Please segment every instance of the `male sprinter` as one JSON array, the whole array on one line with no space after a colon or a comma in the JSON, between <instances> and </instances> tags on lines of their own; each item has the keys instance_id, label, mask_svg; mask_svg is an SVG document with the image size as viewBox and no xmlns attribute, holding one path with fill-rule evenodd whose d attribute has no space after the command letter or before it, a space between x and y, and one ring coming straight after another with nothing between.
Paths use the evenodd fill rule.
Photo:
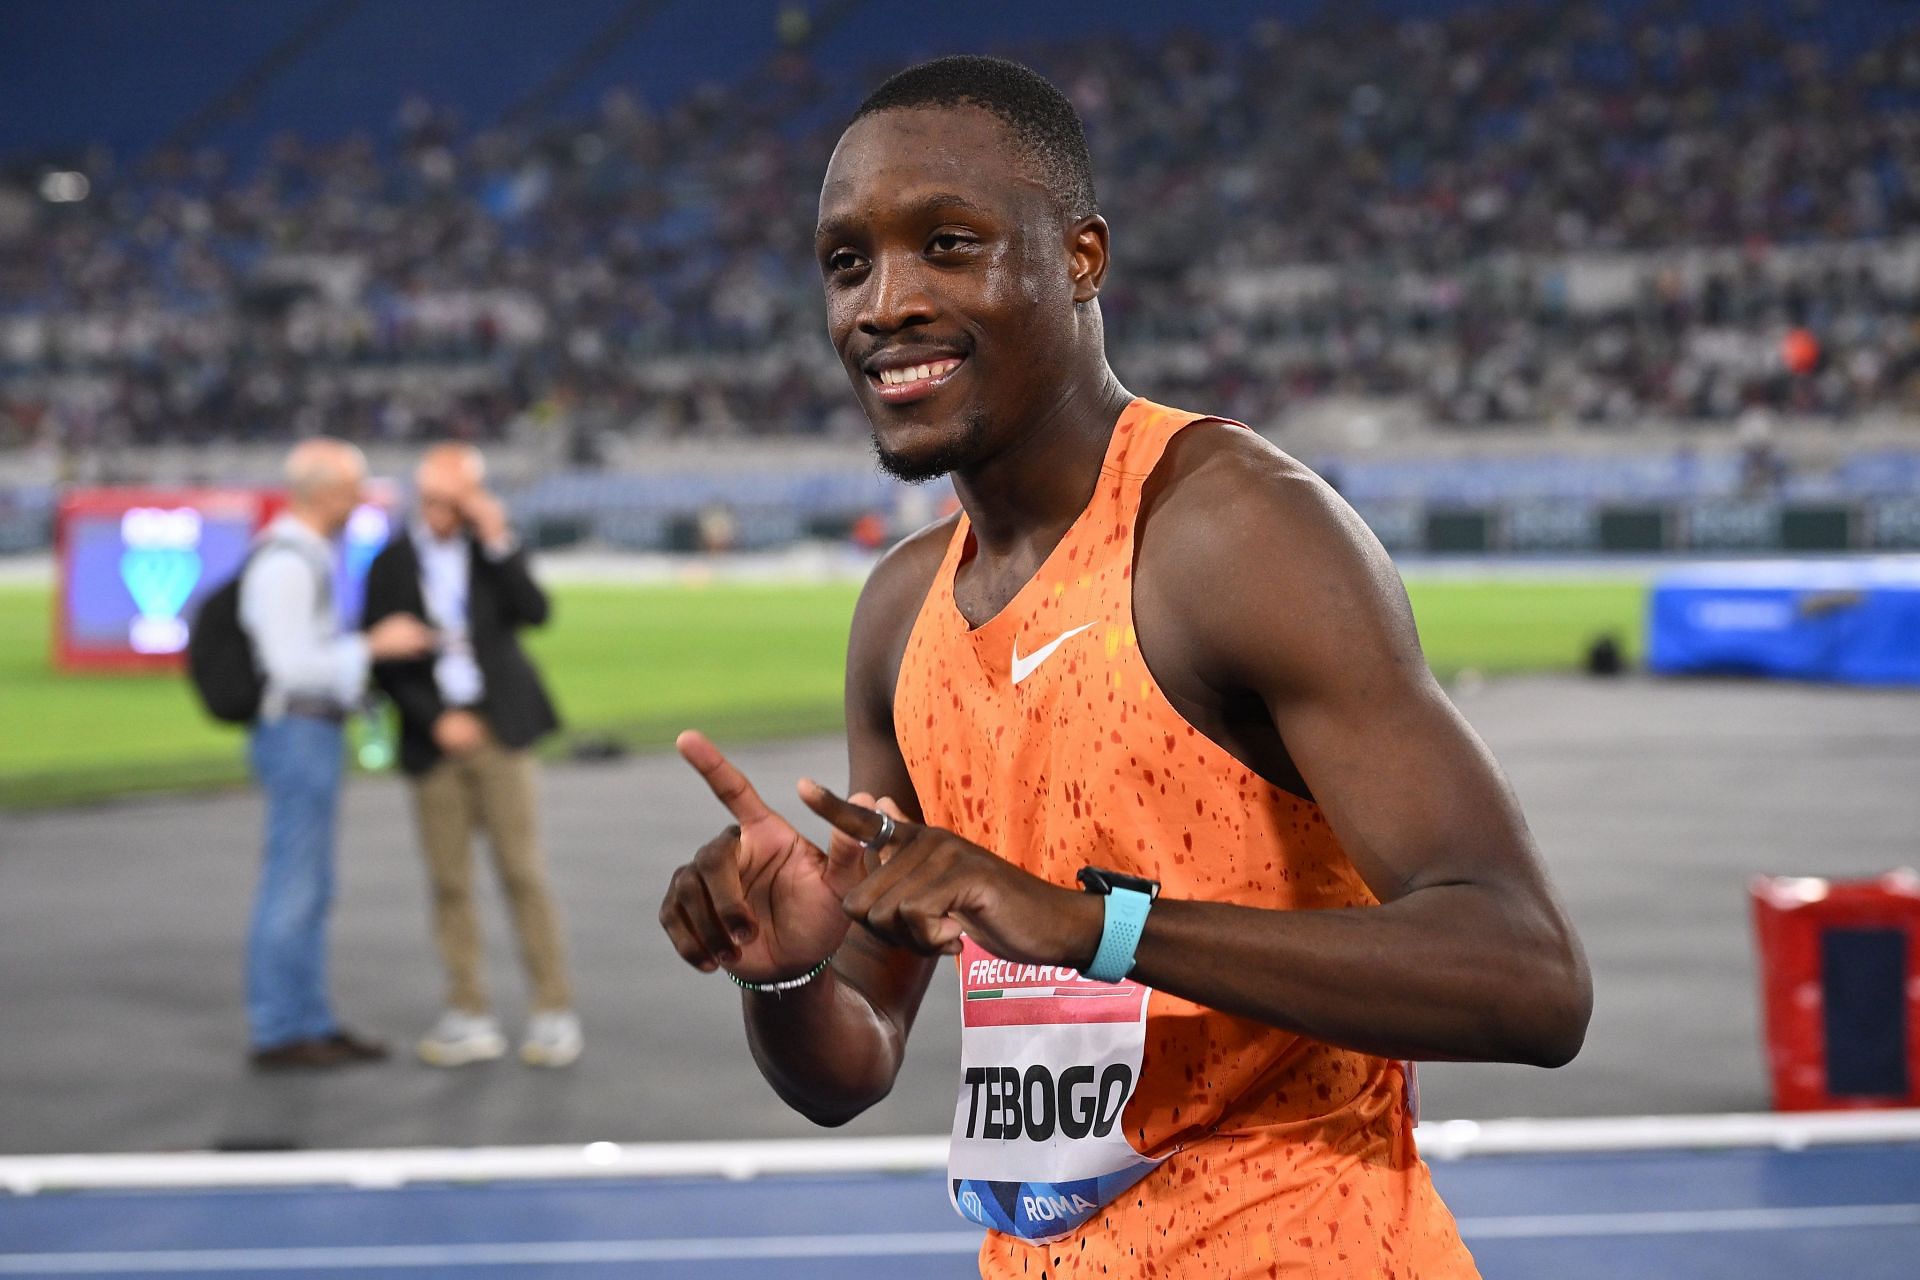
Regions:
<instances>
[{"instance_id":1,"label":"male sprinter","mask_svg":"<svg viewBox=\"0 0 1920 1280\"><path fill-rule=\"evenodd\" d=\"M1466 1277L1475 1268L1413 1147L1412 1058L1564 1063L1580 1048L1591 1007L1585 962L1499 769L1429 675L1396 573L1360 521L1317 477L1246 429L1131 397L1107 366L1098 297L1110 256L1081 127L1067 100L1031 71L968 56L913 67L880 86L843 134L823 182L816 239L831 332L889 471L912 480L951 473L964 510L903 543L873 573L853 617L846 687L852 803L802 781L800 797L837 829L826 852L805 841L701 735L684 734L680 748L738 820L673 876L660 919L687 962L736 979L753 1055L780 1096L819 1124L843 1123L888 1094L937 956L958 956L966 1024L950 1169L955 1207L989 1229L979 1261L985 1276Z\"/></svg>"}]
</instances>

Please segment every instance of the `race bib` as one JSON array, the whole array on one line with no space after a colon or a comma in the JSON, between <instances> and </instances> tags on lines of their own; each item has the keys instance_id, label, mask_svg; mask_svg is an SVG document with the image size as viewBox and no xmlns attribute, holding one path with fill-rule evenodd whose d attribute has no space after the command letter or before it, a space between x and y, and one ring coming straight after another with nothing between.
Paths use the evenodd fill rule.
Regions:
<instances>
[{"instance_id":1,"label":"race bib","mask_svg":"<svg viewBox=\"0 0 1920 1280\"><path fill-rule=\"evenodd\" d=\"M995 958L966 938L960 958L963 993L962 1071L949 1159L950 1195L958 1213L979 1225L1036 1243L1066 1236L1158 1165L1131 1148L1120 1120L1137 1086L1144 1047L1148 988L1132 981L1110 984L1086 980L1074 969L1016 964Z\"/></svg>"}]
</instances>

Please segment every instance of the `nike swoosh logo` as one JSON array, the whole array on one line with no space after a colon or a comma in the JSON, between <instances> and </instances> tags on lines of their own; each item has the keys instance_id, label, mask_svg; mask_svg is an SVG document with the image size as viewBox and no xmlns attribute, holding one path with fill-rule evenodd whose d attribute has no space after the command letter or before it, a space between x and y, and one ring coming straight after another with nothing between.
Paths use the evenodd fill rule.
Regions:
<instances>
[{"instance_id":1,"label":"nike swoosh logo","mask_svg":"<svg viewBox=\"0 0 1920 1280\"><path fill-rule=\"evenodd\" d=\"M1089 622L1066 632L1024 658L1019 653L1017 636L1014 643L1011 671L1012 683L1016 685L1025 680L1067 640L1089 629L1095 623Z\"/></svg>"}]
</instances>

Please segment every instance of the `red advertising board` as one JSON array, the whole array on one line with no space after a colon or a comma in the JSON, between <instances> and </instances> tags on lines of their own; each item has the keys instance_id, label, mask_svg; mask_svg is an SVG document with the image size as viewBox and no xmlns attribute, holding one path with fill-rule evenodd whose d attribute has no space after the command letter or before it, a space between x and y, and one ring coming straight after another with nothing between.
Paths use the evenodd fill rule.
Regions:
<instances>
[{"instance_id":1,"label":"red advertising board","mask_svg":"<svg viewBox=\"0 0 1920 1280\"><path fill-rule=\"evenodd\" d=\"M189 623L201 600L238 570L256 533L283 504L277 491L241 488L87 488L69 490L61 499L56 518L57 581L54 648L56 664L66 670L169 668L179 666Z\"/></svg>"},{"instance_id":2,"label":"red advertising board","mask_svg":"<svg viewBox=\"0 0 1920 1280\"><path fill-rule=\"evenodd\" d=\"M1755 877L1751 891L1760 963L1766 1052L1776 1110L1812 1110L1920 1106L1920 874L1902 869L1871 880L1846 882L1806 877Z\"/></svg>"}]
</instances>

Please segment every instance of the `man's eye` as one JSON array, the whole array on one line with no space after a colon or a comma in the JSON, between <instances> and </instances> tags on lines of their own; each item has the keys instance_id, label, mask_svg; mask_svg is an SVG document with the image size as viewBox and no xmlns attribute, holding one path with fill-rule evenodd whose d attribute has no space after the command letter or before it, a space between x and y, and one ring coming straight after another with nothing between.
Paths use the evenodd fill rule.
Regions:
<instances>
[{"instance_id":1,"label":"man's eye","mask_svg":"<svg viewBox=\"0 0 1920 1280\"><path fill-rule=\"evenodd\" d=\"M932 238L929 246L933 251L941 253L956 252L970 242L968 237L952 233L943 233Z\"/></svg>"},{"instance_id":2,"label":"man's eye","mask_svg":"<svg viewBox=\"0 0 1920 1280\"><path fill-rule=\"evenodd\" d=\"M830 255L827 261L827 266L830 271L838 272L853 270L859 265L860 259L858 255L849 250L839 250Z\"/></svg>"}]
</instances>

